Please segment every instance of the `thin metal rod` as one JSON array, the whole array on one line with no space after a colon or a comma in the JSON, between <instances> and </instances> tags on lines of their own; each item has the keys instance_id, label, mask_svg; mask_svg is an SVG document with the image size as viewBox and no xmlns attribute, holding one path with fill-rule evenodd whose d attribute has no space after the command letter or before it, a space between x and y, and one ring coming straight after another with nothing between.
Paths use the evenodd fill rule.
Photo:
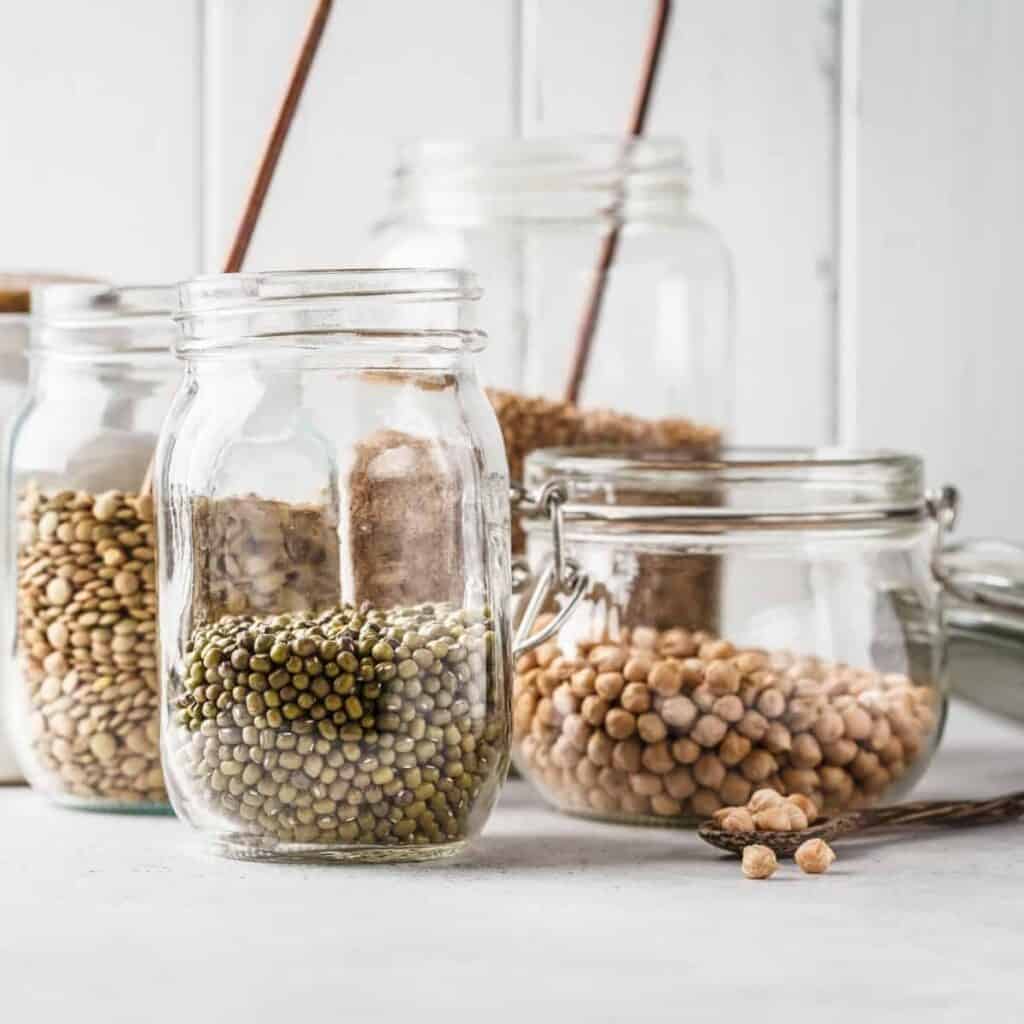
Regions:
<instances>
[{"instance_id":1,"label":"thin metal rod","mask_svg":"<svg viewBox=\"0 0 1024 1024\"><path fill-rule=\"evenodd\" d=\"M566 401L576 404L586 373L607 285L608 274L616 256L621 226L617 220L602 241L577 334L575 350L565 394ZM648 112L660 65L672 7L672 0L658 0L649 33L639 80L632 107L627 133L632 139L644 134Z\"/></svg>"},{"instance_id":2,"label":"thin metal rod","mask_svg":"<svg viewBox=\"0 0 1024 1024\"><path fill-rule=\"evenodd\" d=\"M223 267L225 273L237 273L242 267L286 140L300 102L314 60L324 33L334 0L317 0L292 70L286 91L279 106L271 131L267 139L257 171L249 190L247 201ZM152 491L155 462L155 452L149 462L139 489L139 497L148 496Z\"/></svg>"},{"instance_id":3,"label":"thin metal rod","mask_svg":"<svg viewBox=\"0 0 1024 1024\"><path fill-rule=\"evenodd\" d=\"M257 223L322 37L334 0L318 0L304 37L270 134L267 140L257 172L250 189L247 201L223 269L225 273L238 272L243 265Z\"/></svg>"}]
</instances>

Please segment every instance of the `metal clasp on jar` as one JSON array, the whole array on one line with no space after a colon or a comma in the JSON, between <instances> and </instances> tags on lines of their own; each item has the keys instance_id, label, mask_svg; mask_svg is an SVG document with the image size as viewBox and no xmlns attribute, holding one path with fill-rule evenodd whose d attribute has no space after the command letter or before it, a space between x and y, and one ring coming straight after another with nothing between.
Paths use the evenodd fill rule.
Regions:
<instances>
[{"instance_id":1,"label":"metal clasp on jar","mask_svg":"<svg viewBox=\"0 0 1024 1024\"><path fill-rule=\"evenodd\" d=\"M1020 580L1003 573L986 572L982 574L951 571L945 558L953 549L946 546L947 535L955 528L959 514L960 498L957 488L947 484L938 490L929 492L925 499L926 510L937 526L936 548L932 563L932 573L944 592L962 602L982 608L1019 615L1024 611L1024 596ZM1001 553L1008 563L1011 558L1024 563L1024 548L1004 542L999 542ZM970 550L971 542L964 545L964 550Z\"/></svg>"},{"instance_id":2,"label":"metal clasp on jar","mask_svg":"<svg viewBox=\"0 0 1024 1024\"><path fill-rule=\"evenodd\" d=\"M512 483L510 490L510 500L513 510L527 516L548 517L552 533L552 557L535 583L515 633L513 648L515 658L529 652L555 636L572 613L589 586L589 578L576 561L567 555L564 542L564 505L568 495L563 481L554 480L546 483L533 495L520 483ZM513 593L523 594L534 578L526 559L516 559L513 563ZM565 602L553 619L537 632L532 632L541 610L547 601L559 594L566 595Z\"/></svg>"}]
</instances>

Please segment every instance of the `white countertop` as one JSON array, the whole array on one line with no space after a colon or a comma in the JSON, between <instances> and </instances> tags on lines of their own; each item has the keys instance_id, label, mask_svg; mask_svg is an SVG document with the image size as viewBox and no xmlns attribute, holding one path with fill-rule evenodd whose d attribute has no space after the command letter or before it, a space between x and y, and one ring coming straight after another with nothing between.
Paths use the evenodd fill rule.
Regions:
<instances>
[{"instance_id":1,"label":"white countertop","mask_svg":"<svg viewBox=\"0 0 1024 1024\"><path fill-rule=\"evenodd\" d=\"M153 1022L405 1022L731 1020L913 1021L1020 1020L1024 1011L1024 824L838 844L839 861L827 877L803 876L789 863L769 882L745 881L736 861L719 855L687 833L594 824L562 816L544 807L524 783L511 783L482 840L459 861L426 865L306 867L230 862L204 854L191 834L171 817L140 818L61 810L19 787L0 788L0 1021ZM1024 730L956 705L942 749L916 797L977 797L1024 789Z\"/></svg>"}]
</instances>

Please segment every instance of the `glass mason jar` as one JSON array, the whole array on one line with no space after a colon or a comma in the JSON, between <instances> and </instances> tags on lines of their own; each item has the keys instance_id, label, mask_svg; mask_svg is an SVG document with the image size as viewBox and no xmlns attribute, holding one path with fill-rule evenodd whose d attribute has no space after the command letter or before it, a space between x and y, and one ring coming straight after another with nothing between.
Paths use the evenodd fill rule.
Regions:
<instances>
[{"instance_id":1,"label":"glass mason jar","mask_svg":"<svg viewBox=\"0 0 1024 1024\"><path fill-rule=\"evenodd\" d=\"M517 661L514 680L514 758L551 803L568 812L627 822L683 826L709 817L721 807L742 805L760 787L807 795L827 814L904 794L923 773L939 739L946 708L946 656L941 594L932 566L939 541L935 502L925 496L921 460L904 454L827 451L728 451L715 462L685 462L670 453L567 449L537 452L528 460L527 483L558 506L564 543L558 559L573 572L583 596L556 635ZM717 626L686 615L683 595L693 590L710 561L720 576ZM529 564L539 569L554 557L551 534L532 521L527 527Z\"/></svg>"},{"instance_id":2,"label":"glass mason jar","mask_svg":"<svg viewBox=\"0 0 1024 1024\"><path fill-rule=\"evenodd\" d=\"M23 395L28 376L26 351L28 334L29 292L22 278L0 274L0 434L5 440L16 408ZM19 781L21 776L4 722L4 709L0 706L0 783ZM9 585L9 571L5 576L5 585Z\"/></svg>"},{"instance_id":3,"label":"glass mason jar","mask_svg":"<svg viewBox=\"0 0 1024 1024\"><path fill-rule=\"evenodd\" d=\"M175 811L230 857L286 860L416 860L454 855L482 829L507 771L510 734L509 483L498 425L477 380L473 361L485 338L474 326L475 281L470 273L438 270L357 271L210 276L182 285L179 353L186 374L163 433L157 480L161 545L161 640L165 700L164 761Z\"/></svg>"},{"instance_id":4,"label":"glass mason jar","mask_svg":"<svg viewBox=\"0 0 1024 1024\"><path fill-rule=\"evenodd\" d=\"M707 456L730 421L734 390L731 261L719 233L693 213L683 144L676 140L581 138L470 142L419 142L403 149L395 176L389 215L376 229L371 257L385 266L472 266L485 288L480 315L499 341L480 357L480 375L485 386L514 394L492 394L507 442L513 479L521 478L523 452L557 444L640 442L660 446L688 446ZM590 413L582 416L560 405L569 388L584 312L590 304L603 254L615 243L578 404ZM670 419L653 435L645 422Z\"/></svg>"},{"instance_id":5,"label":"glass mason jar","mask_svg":"<svg viewBox=\"0 0 1024 1024\"><path fill-rule=\"evenodd\" d=\"M159 696L157 655L155 527L151 499L139 494L179 372L171 353L173 288L74 284L50 286L34 292L29 389L11 433L7 482L18 534L7 545L15 577L9 585L8 650L14 654L7 681L9 718L19 761L29 784L60 802L88 808L143 811L168 809L159 760Z\"/></svg>"},{"instance_id":6,"label":"glass mason jar","mask_svg":"<svg viewBox=\"0 0 1024 1024\"><path fill-rule=\"evenodd\" d=\"M28 273L0 273L0 436L3 440L2 450L6 451L8 432L12 424L15 412L24 395L28 379L28 359L27 354L32 288L45 284L74 279L52 274ZM21 781L21 776L4 722L4 708L0 705L0 784Z\"/></svg>"}]
</instances>

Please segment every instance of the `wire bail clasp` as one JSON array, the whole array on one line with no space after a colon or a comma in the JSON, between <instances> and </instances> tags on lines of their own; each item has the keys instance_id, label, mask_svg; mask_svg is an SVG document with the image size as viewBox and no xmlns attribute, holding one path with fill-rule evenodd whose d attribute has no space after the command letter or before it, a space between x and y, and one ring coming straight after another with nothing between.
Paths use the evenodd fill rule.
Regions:
<instances>
[{"instance_id":1,"label":"wire bail clasp","mask_svg":"<svg viewBox=\"0 0 1024 1024\"><path fill-rule=\"evenodd\" d=\"M568 496L566 483L561 480L550 480L534 496L518 483L512 483L510 497L512 507L527 516L546 516L551 526L552 557L532 589L514 638L513 651L515 657L533 650L557 634L577 605L589 586L589 578L578 563L566 554L564 535L564 506ZM531 632L544 605L559 593L565 595L565 602L551 621L535 633ZM513 592L523 593L532 578L532 572L524 559L517 559L513 564Z\"/></svg>"}]
</instances>

